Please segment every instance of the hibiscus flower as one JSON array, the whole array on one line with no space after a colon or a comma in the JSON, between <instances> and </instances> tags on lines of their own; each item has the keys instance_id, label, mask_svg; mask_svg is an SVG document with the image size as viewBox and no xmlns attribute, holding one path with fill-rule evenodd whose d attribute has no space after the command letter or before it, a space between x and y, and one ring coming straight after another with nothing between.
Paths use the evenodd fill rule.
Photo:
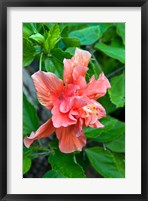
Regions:
<instances>
[{"instance_id":1,"label":"hibiscus flower","mask_svg":"<svg viewBox=\"0 0 148 201\"><path fill-rule=\"evenodd\" d=\"M66 153L70 153L74 151L81 151L86 144L86 139L82 128L88 126L96 128L100 128L105 127L98 120L106 116L106 112L102 105L98 102L96 100L106 94L108 88L110 88L110 84L108 80L102 72L99 77L96 81L93 75L88 83L87 83L85 78L91 56L90 52L76 48L74 56L70 59L64 59L64 71L63 80L59 79L55 74L48 72L39 71L32 75L33 82L36 89L38 99L41 104L51 111L52 117L40 127L36 132L32 132L29 137L24 137L24 142L25 146L29 148L32 143L36 140L42 138L46 138L54 132L56 132L56 135L59 141L59 148L62 152Z\"/></svg>"}]
</instances>

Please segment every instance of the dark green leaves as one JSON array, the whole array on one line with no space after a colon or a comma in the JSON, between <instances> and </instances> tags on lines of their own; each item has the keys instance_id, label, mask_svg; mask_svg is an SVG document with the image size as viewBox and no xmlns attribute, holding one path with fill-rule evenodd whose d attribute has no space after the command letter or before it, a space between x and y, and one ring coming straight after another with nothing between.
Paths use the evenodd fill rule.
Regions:
<instances>
[{"instance_id":1,"label":"dark green leaves","mask_svg":"<svg viewBox=\"0 0 148 201\"><path fill-rule=\"evenodd\" d=\"M105 76L108 78L111 85L111 89L107 90L107 94L97 100L105 109L108 116L99 120L104 126L104 128L85 128L84 131L87 141L86 145L81 152L77 151L70 154L65 154L60 152L58 147L57 140L55 142L56 135L49 136L48 138L37 140L29 149L24 147L23 150L24 159L23 164L24 174L29 171L29 176L33 171L37 173L33 177L39 177L43 174L42 178L75 178L96 177L97 173L103 177L108 178L121 178L125 177L125 169L124 165L125 155L125 123L123 122L124 118L125 94L125 76L124 72L125 54L125 23L23 23L23 66L28 66L27 70L28 77L37 72L39 69L46 72L51 72L63 80L63 69L64 71L63 59L72 59L76 48L89 51L92 55L88 66L88 70L86 74L86 81L89 82L89 79L94 75L97 80L101 72L104 72ZM34 100L34 90L29 82L25 82L25 93L28 96L23 95L23 130L24 136L28 135L29 136L32 131L36 131L39 127L37 113L38 112L40 122L44 122L52 115L45 108L38 104L38 100ZM44 164L48 164L46 168L46 173L43 171L41 175L33 164L31 170L31 159L35 163L39 164L42 159ZM36 103L35 107L30 103L32 102ZM69 138L71 134L69 131Z\"/></svg>"},{"instance_id":2,"label":"dark green leaves","mask_svg":"<svg viewBox=\"0 0 148 201\"><path fill-rule=\"evenodd\" d=\"M105 144L107 148L108 148L112 151L115 152L119 152L120 153L125 152L125 135L122 135L120 136L116 139L110 142Z\"/></svg>"},{"instance_id":3,"label":"dark green leaves","mask_svg":"<svg viewBox=\"0 0 148 201\"><path fill-rule=\"evenodd\" d=\"M116 105L114 105L111 101L109 96L108 93L103 97L102 96L99 100L99 104L100 102L102 105L106 110L107 114L108 114L116 110L117 109Z\"/></svg>"},{"instance_id":4,"label":"dark green leaves","mask_svg":"<svg viewBox=\"0 0 148 201\"><path fill-rule=\"evenodd\" d=\"M71 58L71 54L62 50L63 49L58 48L54 48L51 52L52 56L54 57L62 63L63 63L64 57L66 59L70 59Z\"/></svg>"},{"instance_id":5,"label":"dark green leaves","mask_svg":"<svg viewBox=\"0 0 148 201\"><path fill-rule=\"evenodd\" d=\"M28 101L26 96L23 93L23 134L25 135L29 134L33 131L35 131L38 127L39 125L38 120L37 113L33 105Z\"/></svg>"},{"instance_id":6,"label":"dark green leaves","mask_svg":"<svg viewBox=\"0 0 148 201\"><path fill-rule=\"evenodd\" d=\"M67 59L71 58L71 55L67 52L66 52L59 48L55 48L51 50L51 54L50 58L45 59L45 67L48 73L49 72L54 72L58 77L63 78L63 62L64 58L68 58Z\"/></svg>"},{"instance_id":7,"label":"dark green leaves","mask_svg":"<svg viewBox=\"0 0 148 201\"><path fill-rule=\"evenodd\" d=\"M107 45L103 43L99 43L95 45L95 47L96 49L101 51L110 57L111 57L118 60L122 63L125 63L125 52L124 48L112 47Z\"/></svg>"},{"instance_id":8,"label":"dark green leaves","mask_svg":"<svg viewBox=\"0 0 148 201\"><path fill-rule=\"evenodd\" d=\"M51 72L54 73L55 71L55 67L51 59L47 58L46 58L44 62L45 64L45 68L47 72Z\"/></svg>"},{"instance_id":9,"label":"dark green leaves","mask_svg":"<svg viewBox=\"0 0 148 201\"><path fill-rule=\"evenodd\" d=\"M35 41L39 43L40 44L44 43L45 41L45 40L44 36L39 33L37 33L32 35L28 38L30 38Z\"/></svg>"},{"instance_id":10,"label":"dark green leaves","mask_svg":"<svg viewBox=\"0 0 148 201\"><path fill-rule=\"evenodd\" d=\"M35 50L32 43L30 43L32 42L26 39L23 39L23 66L25 67L32 63L35 57Z\"/></svg>"},{"instance_id":11,"label":"dark green leaves","mask_svg":"<svg viewBox=\"0 0 148 201\"><path fill-rule=\"evenodd\" d=\"M106 24L106 26L99 24L101 25L95 26L93 26L79 30L71 32L69 35L70 37L74 37L79 39L82 46L83 45L90 45L97 41L107 29L108 29L110 25L108 24Z\"/></svg>"},{"instance_id":12,"label":"dark green leaves","mask_svg":"<svg viewBox=\"0 0 148 201\"><path fill-rule=\"evenodd\" d=\"M65 37L64 36L63 41L67 48L68 47L80 47L80 40L77 38L71 38Z\"/></svg>"},{"instance_id":13,"label":"dark green leaves","mask_svg":"<svg viewBox=\"0 0 148 201\"><path fill-rule=\"evenodd\" d=\"M53 170L56 171L65 177L72 178L84 178L85 176L85 175L82 168L79 164L74 161L74 155L72 154L66 154L59 152L61 151L55 150L55 152L50 155L49 158L49 162L51 165Z\"/></svg>"},{"instance_id":14,"label":"dark green leaves","mask_svg":"<svg viewBox=\"0 0 148 201\"><path fill-rule=\"evenodd\" d=\"M23 160L23 174L27 173L30 169L31 167L32 162L30 158L26 157L24 157Z\"/></svg>"},{"instance_id":15,"label":"dark green leaves","mask_svg":"<svg viewBox=\"0 0 148 201\"><path fill-rule=\"evenodd\" d=\"M28 23L24 23L23 26L23 36L24 38L28 38L32 33L33 35L33 31L31 25Z\"/></svg>"},{"instance_id":16,"label":"dark green leaves","mask_svg":"<svg viewBox=\"0 0 148 201\"><path fill-rule=\"evenodd\" d=\"M125 43L125 24L123 23L118 23L117 26L117 34L122 38L123 42L124 45Z\"/></svg>"},{"instance_id":17,"label":"dark green leaves","mask_svg":"<svg viewBox=\"0 0 148 201\"><path fill-rule=\"evenodd\" d=\"M84 130L85 134L88 137L86 138L91 138L95 141L102 142L109 142L113 140L122 135L125 131L125 127L124 123L116 119L109 116L99 121L104 125L104 128L89 128L89 127Z\"/></svg>"},{"instance_id":18,"label":"dark green leaves","mask_svg":"<svg viewBox=\"0 0 148 201\"><path fill-rule=\"evenodd\" d=\"M116 76L111 79L111 89L109 91L110 98L112 103L116 105L118 107L123 107L125 103L125 78L124 74L122 74L117 76Z\"/></svg>"},{"instance_id":19,"label":"dark green leaves","mask_svg":"<svg viewBox=\"0 0 148 201\"><path fill-rule=\"evenodd\" d=\"M64 176L57 171L51 170L47 171L43 176L43 178L66 178Z\"/></svg>"},{"instance_id":20,"label":"dark green leaves","mask_svg":"<svg viewBox=\"0 0 148 201\"><path fill-rule=\"evenodd\" d=\"M28 39L30 35L31 36L33 34L35 34L39 32L42 26L42 24L40 23L23 23L23 38L24 38Z\"/></svg>"},{"instance_id":21,"label":"dark green leaves","mask_svg":"<svg viewBox=\"0 0 148 201\"><path fill-rule=\"evenodd\" d=\"M92 166L93 166L96 171L104 177L111 178L123 178L125 177L124 166L124 160L122 156L123 155L116 155L107 150L102 149L104 148L98 147L92 147L94 148L89 148L85 150L88 157L90 161Z\"/></svg>"}]
</instances>

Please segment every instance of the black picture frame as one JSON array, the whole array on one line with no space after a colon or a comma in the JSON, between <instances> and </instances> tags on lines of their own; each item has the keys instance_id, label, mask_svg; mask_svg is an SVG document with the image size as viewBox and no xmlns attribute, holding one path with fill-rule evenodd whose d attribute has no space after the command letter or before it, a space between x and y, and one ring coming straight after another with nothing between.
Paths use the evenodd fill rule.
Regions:
<instances>
[{"instance_id":1,"label":"black picture frame","mask_svg":"<svg viewBox=\"0 0 148 201\"><path fill-rule=\"evenodd\" d=\"M139 200L141 201L148 200L148 147L148 125L148 109L147 105L148 99L148 61L147 57L148 51L148 1L146 0L82 0L76 0L72 1L66 0L20 0L0 0L0 200L17 200L21 201L40 200L95 200L93 199L106 201L113 200L121 200L132 201ZM7 121L7 73L8 69L7 64L7 7L44 7L50 7L88 7L141 7L142 25L141 31L142 35L141 43L142 45L142 50L141 54L142 58L142 98L141 96L142 103L141 107L142 115L142 119L141 123L142 127L142 165L142 173L141 171L142 179L142 189L141 194L106 194L108 195L99 194L91 195L93 194L85 195L52 195L54 194L46 195L32 195L30 194L26 195L20 194L22 195L7 194L7 139Z\"/></svg>"}]
</instances>

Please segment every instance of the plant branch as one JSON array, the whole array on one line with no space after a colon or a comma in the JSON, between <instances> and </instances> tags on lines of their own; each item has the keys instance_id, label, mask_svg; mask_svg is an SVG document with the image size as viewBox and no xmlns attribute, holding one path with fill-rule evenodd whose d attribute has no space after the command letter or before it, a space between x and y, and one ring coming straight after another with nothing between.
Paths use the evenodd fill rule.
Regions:
<instances>
[{"instance_id":1,"label":"plant branch","mask_svg":"<svg viewBox=\"0 0 148 201\"><path fill-rule=\"evenodd\" d=\"M112 77L123 70L124 70L125 67L123 66L119 68L106 76L108 78Z\"/></svg>"},{"instance_id":2,"label":"plant branch","mask_svg":"<svg viewBox=\"0 0 148 201\"><path fill-rule=\"evenodd\" d=\"M41 72L42 68L42 63L43 51L40 56L39 69Z\"/></svg>"}]
</instances>

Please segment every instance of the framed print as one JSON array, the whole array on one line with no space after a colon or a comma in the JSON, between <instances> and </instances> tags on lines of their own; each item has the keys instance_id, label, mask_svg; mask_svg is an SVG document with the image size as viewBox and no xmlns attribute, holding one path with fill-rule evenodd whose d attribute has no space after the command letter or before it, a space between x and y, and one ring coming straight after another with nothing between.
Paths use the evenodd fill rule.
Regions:
<instances>
[{"instance_id":1,"label":"framed print","mask_svg":"<svg viewBox=\"0 0 148 201\"><path fill-rule=\"evenodd\" d=\"M17 1L9 0L0 2L1 14L0 48L1 102L1 154L1 187L0 200L7 200L72 200L94 199L101 200L148 200L147 193L147 91L147 61L146 57L147 49L147 1L94 1L77 1L73 2L65 1Z\"/></svg>"}]
</instances>

